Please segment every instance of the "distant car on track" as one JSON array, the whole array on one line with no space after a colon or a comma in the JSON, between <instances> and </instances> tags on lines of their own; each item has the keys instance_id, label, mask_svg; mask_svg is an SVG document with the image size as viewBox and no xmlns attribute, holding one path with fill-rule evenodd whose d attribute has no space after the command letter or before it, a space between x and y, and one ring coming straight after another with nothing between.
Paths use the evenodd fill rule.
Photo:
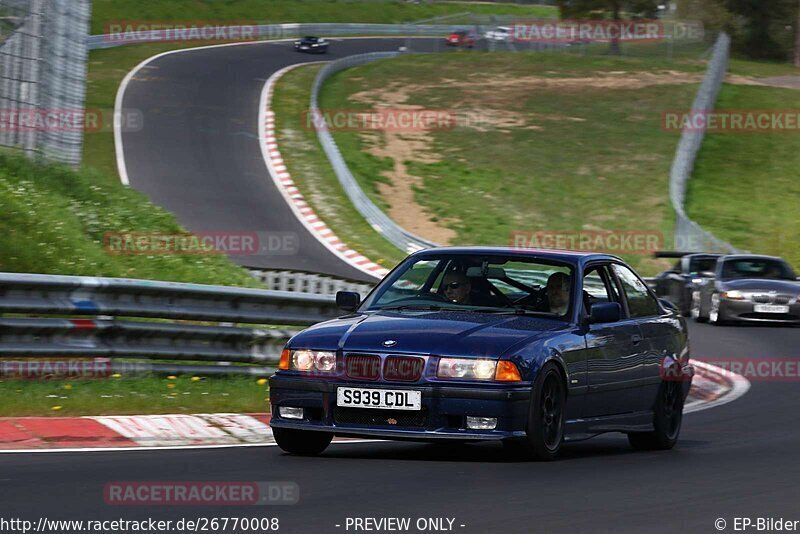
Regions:
<instances>
[{"instance_id":1,"label":"distant car on track","mask_svg":"<svg viewBox=\"0 0 800 534\"><path fill-rule=\"evenodd\" d=\"M767 322L800 323L800 283L794 271L786 261L778 257L751 255L726 255L718 259L712 272L700 273L701 280L695 286L692 297L691 315L698 322L708 321L713 324L723 324L729 322Z\"/></svg>"},{"instance_id":2,"label":"distant car on track","mask_svg":"<svg viewBox=\"0 0 800 534\"><path fill-rule=\"evenodd\" d=\"M485 31L484 38L490 41L503 42L507 42L511 40L511 28L504 26L500 26L486 32Z\"/></svg>"},{"instance_id":3,"label":"distant car on track","mask_svg":"<svg viewBox=\"0 0 800 534\"><path fill-rule=\"evenodd\" d=\"M294 48L296 51L312 53L326 53L329 46L329 42L323 38L315 36L306 36L294 42Z\"/></svg>"},{"instance_id":4,"label":"distant car on track","mask_svg":"<svg viewBox=\"0 0 800 534\"><path fill-rule=\"evenodd\" d=\"M445 41L446 45L465 48L473 48L475 44L476 39L474 34L465 30L459 30L450 34Z\"/></svg>"},{"instance_id":5,"label":"distant car on track","mask_svg":"<svg viewBox=\"0 0 800 534\"><path fill-rule=\"evenodd\" d=\"M679 259L672 269L663 272L656 276L654 282L656 295L670 301L685 316L689 316L691 311L692 295L695 285L704 281L699 273L714 271L717 260L722 254L696 253L689 254L673 253L657 253L656 257L678 257Z\"/></svg>"},{"instance_id":6,"label":"distant car on track","mask_svg":"<svg viewBox=\"0 0 800 534\"><path fill-rule=\"evenodd\" d=\"M336 302L347 315L315 325L291 338L282 353L278 370L270 380L271 424L277 444L287 452L304 455L320 454L335 436L450 442L500 440L514 452L546 461L556 456L564 440L579 440L607 432L626 432L633 448L670 449L680 433L683 405L694 371L689 362L686 322L679 314L659 301L638 275L620 259L609 255L486 247L428 249L412 254L386 277L361 303L358 293L339 292Z\"/></svg>"}]
</instances>

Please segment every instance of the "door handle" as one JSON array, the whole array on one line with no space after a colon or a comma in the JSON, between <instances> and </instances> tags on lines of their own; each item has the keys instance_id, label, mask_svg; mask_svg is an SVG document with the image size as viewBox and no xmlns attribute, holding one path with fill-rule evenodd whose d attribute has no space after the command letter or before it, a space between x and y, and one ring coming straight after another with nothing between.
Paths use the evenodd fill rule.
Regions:
<instances>
[{"instance_id":1,"label":"door handle","mask_svg":"<svg viewBox=\"0 0 800 534\"><path fill-rule=\"evenodd\" d=\"M636 334L632 336L631 339L633 345L637 345L643 341L643 340L642 336Z\"/></svg>"}]
</instances>

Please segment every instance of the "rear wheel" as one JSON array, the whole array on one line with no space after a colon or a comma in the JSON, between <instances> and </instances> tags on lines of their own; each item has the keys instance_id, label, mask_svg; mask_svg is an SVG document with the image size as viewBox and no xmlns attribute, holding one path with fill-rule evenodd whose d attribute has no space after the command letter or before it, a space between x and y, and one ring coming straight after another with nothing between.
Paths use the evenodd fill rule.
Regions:
<instances>
[{"instance_id":1,"label":"rear wheel","mask_svg":"<svg viewBox=\"0 0 800 534\"><path fill-rule=\"evenodd\" d=\"M529 412L525 439L504 442L504 445L514 453L538 460L545 461L553 460L558 454L564 438L566 394L563 378L556 365L548 362L540 371L534 384Z\"/></svg>"},{"instance_id":2,"label":"rear wheel","mask_svg":"<svg viewBox=\"0 0 800 534\"><path fill-rule=\"evenodd\" d=\"M291 429L273 428L273 435L279 447L286 452L297 455L306 456L315 456L323 452L332 441L333 434L325 432L309 431Z\"/></svg>"},{"instance_id":3,"label":"rear wheel","mask_svg":"<svg viewBox=\"0 0 800 534\"><path fill-rule=\"evenodd\" d=\"M709 322L714 325L724 325L725 323L724 319L721 315L720 310L720 298L719 294L714 293L711 298L711 307L708 314Z\"/></svg>"},{"instance_id":4,"label":"rear wheel","mask_svg":"<svg viewBox=\"0 0 800 534\"><path fill-rule=\"evenodd\" d=\"M684 401L683 395L682 384L681 380L663 381L659 390L654 410L654 428L652 432L628 434L629 442L634 449L641 450L668 450L673 448L677 441L680 433Z\"/></svg>"}]
</instances>

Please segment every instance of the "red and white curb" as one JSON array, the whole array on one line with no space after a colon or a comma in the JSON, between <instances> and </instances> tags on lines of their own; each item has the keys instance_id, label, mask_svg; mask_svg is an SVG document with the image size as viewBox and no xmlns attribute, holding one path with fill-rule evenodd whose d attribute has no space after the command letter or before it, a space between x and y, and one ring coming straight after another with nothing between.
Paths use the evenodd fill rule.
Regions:
<instances>
[{"instance_id":1,"label":"red and white curb","mask_svg":"<svg viewBox=\"0 0 800 534\"><path fill-rule=\"evenodd\" d=\"M334 233L316 214L308 204L292 179L279 150L275 132L275 114L271 107L271 101L275 85L282 75L293 69L310 63L290 65L274 73L267 81L262 90L259 107L259 139L263 157L272 180L297 218L315 238L339 258L353 267L378 279L383 278L389 271L346 245Z\"/></svg>"},{"instance_id":2,"label":"red and white curb","mask_svg":"<svg viewBox=\"0 0 800 534\"><path fill-rule=\"evenodd\" d=\"M216 414L107 416L83 417L38 417L0 418L0 453L135 450L268 446L276 445L269 424L271 414L251 414L217 413ZM717 367L693 360L697 372L683 413L697 412L731 402L745 394L751 385L746 379ZM354 440L337 438L336 441L358 442L375 440Z\"/></svg>"}]
</instances>

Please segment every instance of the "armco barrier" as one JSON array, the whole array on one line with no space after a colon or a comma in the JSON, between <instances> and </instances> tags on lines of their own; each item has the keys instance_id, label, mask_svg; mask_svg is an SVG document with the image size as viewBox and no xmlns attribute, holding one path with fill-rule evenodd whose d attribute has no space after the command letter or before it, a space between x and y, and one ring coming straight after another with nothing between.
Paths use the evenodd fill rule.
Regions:
<instances>
[{"instance_id":1,"label":"armco barrier","mask_svg":"<svg viewBox=\"0 0 800 534\"><path fill-rule=\"evenodd\" d=\"M704 140L705 132L688 128L683 131L671 169L670 182L670 198L676 214L675 249L683 251L701 251L731 253L740 252L737 248L706 231L686 215L684 206L688 181L690 180L696 158ZM713 109L726 75L730 49L730 37L722 32L716 42L708 69L692 107L692 111L702 113Z\"/></svg>"},{"instance_id":2,"label":"armco barrier","mask_svg":"<svg viewBox=\"0 0 800 534\"><path fill-rule=\"evenodd\" d=\"M0 320L0 357L12 358L23 357L129 358L197 362L217 362L217 365L184 366L176 364L115 363L115 368L175 372L181 367L186 372L230 373L262 375L269 372L250 367L231 366L231 363L275 363L283 345L298 330L287 328L262 328L235 326L231 323L307 326L339 315L333 296L293 292L126 279L7 273L0 273L0 313L29 314L37 317L5 317ZM133 321L128 318L173 319L181 322ZM68 318L38 317L42 316L72 316ZM192 325L183 321L202 321Z\"/></svg>"}]
</instances>

